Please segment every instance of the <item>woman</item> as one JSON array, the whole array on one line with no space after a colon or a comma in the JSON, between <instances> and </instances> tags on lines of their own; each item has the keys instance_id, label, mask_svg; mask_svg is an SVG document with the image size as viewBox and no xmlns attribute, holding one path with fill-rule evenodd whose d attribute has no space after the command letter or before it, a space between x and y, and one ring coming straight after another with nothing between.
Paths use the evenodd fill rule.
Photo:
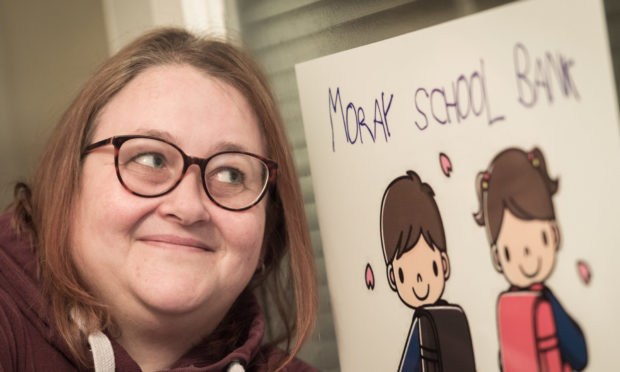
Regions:
<instances>
[{"instance_id":1,"label":"woman","mask_svg":"<svg viewBox=\"0 0 620 372\"><path fill-rule=\"evenodd\" d=\"M245 54L226 43L198 38L182 30L162 29L141 37L107 61L90 80L62 118L51 137L30 187L18 184L14 206L0 221L0 365L5 370L115 370L186 370L199 371L236 370L315 370L293 357L313 327L317 305L314 263L300 189L281 121L263 75ZM252 292L259 287L268 289L284 323L284 336L261 345L265 323ZM273 344L286 340L287 352L279 351ZM286 262L288 271L283 273L279 265Z\"/></svg>"}]
</instances>

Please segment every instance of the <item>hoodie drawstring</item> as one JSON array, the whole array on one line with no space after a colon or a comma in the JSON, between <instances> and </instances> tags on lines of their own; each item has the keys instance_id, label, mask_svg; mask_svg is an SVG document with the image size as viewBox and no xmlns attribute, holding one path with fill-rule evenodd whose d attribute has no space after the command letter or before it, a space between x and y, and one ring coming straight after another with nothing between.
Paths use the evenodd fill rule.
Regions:
<instances>
[{"instance_id":1,"label":"hoodie drawstring","mask_svg":"<svg viewBox=\"0 0 620 372\"><path fill-rule=\"evenodd\" d=\"M88 336L88 342L90 346L93 358L95 372L115 372L115 363L114 352L110 341L106 335L100 331L92 333Z\"/></svg>"},{"instance_id":2,"label":"hoodie drawstring","mask_svg":"<svg viewBox=\"0 0 620 372\"><path fill-rule=\"evenodd\" d=\"M244 372L246 371L244 367L239 360L235 360L228 364L226 371L229 372Z\"/></svg>"}]
</instances>

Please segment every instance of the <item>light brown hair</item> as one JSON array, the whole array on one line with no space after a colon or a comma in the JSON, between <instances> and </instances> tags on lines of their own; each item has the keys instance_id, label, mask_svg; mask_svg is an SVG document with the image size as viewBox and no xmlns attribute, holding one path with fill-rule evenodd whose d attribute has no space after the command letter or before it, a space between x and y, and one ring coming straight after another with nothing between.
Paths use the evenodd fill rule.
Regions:
<instances>
[{"instance_id":1,"label":"light brown hair","mask_svg":"<svg viewBox=\"0 0 620 372\"><path fill-rule=\"evenodd\" d=\"M434 199L435 194L430 185L422 182L417 174L411 170L405 175L394 179L387 187L382 198L380 222L381 240L386 265L391 264L395 258L398 258L413 248L417 243L420 237L424 238L427 244L433 249L437 248L441 252L447 252L444 228L439 210Z\"/></svg>"},{"instance_id":2,"label":"light brown hair","mask_svg":"<svg viewBox=\"0 0 620 372\"><path fill-rule=\"evenodd\" d=\"M515 148L509 148L496 155L486 171L479 172L476 179L476 187L479 204L479 210L474 216L475 221L481 226L485 226L489 242L491 246L495 245L501 228L504 211L506 208L516 217L523 220L555 220L555 215L552 197L558 190L558 180L550 178L542 151L536 148L528 152Z\"/></svg>"},{"instance_id":3,"label":"light brown hair","mask_svg":"<svg viewBox=\"0 0 620 372\"><path fill-rule=\"evenodd\" d=\"M70 242L71 212L79 189L81 170L81 155L92 140L98 115L107 103L136 76L150 67L169 64L188 64L236 88L248 101L255 112L267 145L267 156L279 164L277 184L268 201L263 251L264 268L254 276L247 290L264 287L270 294L284 325L284 335L274 338L273 343L286 340L288 354L276 368L279 369L290 361L312 331L317 311L317 293L314 261L302 196L284 126L265 77L249 55L227 42L198 37L180 29L165 28L153 31L137 39L108 60L87 83L63 116L53 132L31 183L31 190L24 184L17 185L16 192L14 221L22 228L29 228L35 239L40 271L46 292L50 298L57 328L77 360L87 366L89 358L86 349L85 337L68 315L68 309L77 309L80 313L87 332L110 328L113 324L105 306L89 293L79 275L71 256ZM239 332L227 332L219 330L218 334L234 334ZM236 327L238 322L231 321L230 327ZM222 323L218 328L228 326Z\"/></svg>"}]
</instances>

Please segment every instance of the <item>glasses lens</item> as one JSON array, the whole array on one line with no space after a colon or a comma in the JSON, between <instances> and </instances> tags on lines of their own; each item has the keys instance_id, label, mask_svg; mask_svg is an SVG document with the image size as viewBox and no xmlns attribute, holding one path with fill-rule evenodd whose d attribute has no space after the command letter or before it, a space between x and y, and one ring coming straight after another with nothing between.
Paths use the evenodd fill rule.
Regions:
<instances>
[{"instance_id":1,"label":"glasses lens","mask_svg":"<svg viewBox=\"0 0 620 372\"><path fill-rule=\"evenodd\" d=\"M181 153L174 147L164 142L153 139L141 138L133 138L123 143L119 150L118 157L118 167L121 180L127 188L135 193L146 196L154 196L165 192L173 186L179 178L182 172L183 166L183 159Z\"/></svg>"},{"instance_id":2,"label":"glasses lens","mask_svg":"<svg viewBox=\"0 0 620 372\"><path fill-rule=\"evenodd\" d=\"M208 192L215 201L221 205L233 209L243 209L255 203L263 194L266 188L268 181L268 167L263 161L250 155L237 153L224 153L211 158L207 165L205 172L205 182Z\"/></svg>"}]
</instances>

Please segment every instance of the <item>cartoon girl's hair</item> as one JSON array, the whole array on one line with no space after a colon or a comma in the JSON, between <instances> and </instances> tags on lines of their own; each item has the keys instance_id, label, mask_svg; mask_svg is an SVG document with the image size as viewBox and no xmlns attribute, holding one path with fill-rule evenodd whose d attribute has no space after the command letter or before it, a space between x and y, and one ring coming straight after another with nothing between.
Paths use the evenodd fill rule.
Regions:
<instances>
[{"instance_id":1,"label":"cartoon girl's hair","mask_svg":"<svg viewBox=\"0 0 620 372\"><path fill-rule=\"evenodd\" d=\"M528 152L515 148L510 148L501 152L494 158L486 171L479 172L476 178L476 187L479 204L479 211L473 215L475 220L480 226L486 226L487 236L490 244L495 245L501 227L504 209L508 209L516 217L523 220L555 220L555 214L552 200L552 196L557 192L559 180L549 177L544 156L540 149L536 148Z\"/></svg>"}]
</instances>

